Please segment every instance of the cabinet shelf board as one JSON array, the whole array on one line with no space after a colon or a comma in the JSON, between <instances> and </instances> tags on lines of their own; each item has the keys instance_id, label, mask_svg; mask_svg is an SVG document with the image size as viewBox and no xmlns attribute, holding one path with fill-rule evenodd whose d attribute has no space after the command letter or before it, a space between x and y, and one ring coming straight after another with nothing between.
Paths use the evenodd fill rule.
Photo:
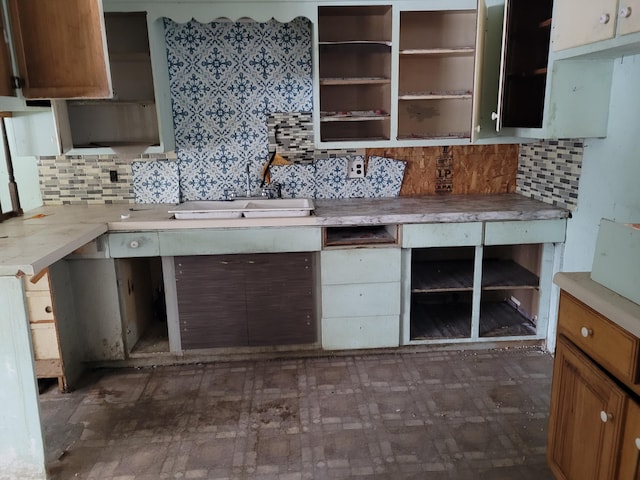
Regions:
<instances>
[{"instance_id":1,"label":"cabinet shelf board","mask_svg":"<svg viewBox=\"0 0 640 480\"><path fill-rule=\"evenodd\" d=\"M452 291L471 291L473 288L473 260L447 260L445 261L427 261L415 262L412 266L412 272L411 291L417 293Z\"/></svg>"},{"instance_id":2,"label":"cabinet shelf board","mask_svg":"<svg viewBox=\"0 0 640 480\"><path fill-rule=\"evenodd\" d=\"M144 107L151 107L155 106L155 100L124 100L108 99L104 100L96 99L93 100L90 99L86 100L72 100L68 101L69 106L83 106L102 107L106 107L127 106L132 105Z\"/></svg>"},{"instance_id":3,"label":"cabinet shelf board","mask_svg":"<svg viewBox=\"0 0 640 480\"><path fill-rule=\"evenodd\" d=\"M416 100L430 100L453 99L472 99L472 93L467 91L468 92L423 92L401 93L398 97L399 100L407 101Z\"/></svg>"},{"instance_id":4,"label":"cabinet shelf board","mask_svg":"<svg viewBox=\"0 0 640 480\"><path fill-rule=\"evenodd\" d=\"M422 299L414 299L411 303L410 340L424 340L446 338L469 338L471 335L471 303L453 301L448 303L444 301L431 303L422 301Z\"/></svg>"},{"instance_id":5,"label":"cabinet shelf board","mask_svg":"<svg viewBox=\"0 0 640 480\"><path fill-rule=\"evenodd\" d=\"M339 40L337 41L319 41L318 44L320 46L329 46L352 45L371 45L378 46L391 47L392 42L387 40Z\"/></svg>"},{"instance_id":6,"label":"cabinet shelf board","mask_svg":"<svg viewBox=\"0 0 640 480\"><path fill-rule=\"evenodd\" d=\"M367 112L353 111L355 112L341 112L337 113L329 112L321 112L321 122L329 122L374 121L385 120L389 118L389 114L385 113Z\"/></svg>"},{"instance_id":7,"label":"cabinet shelf board","mask_svg":"<svg viewBox=\"0 0 640 480\"><path fill-rule=\"evenodd\" d=\"M482 337L529 336L536 334L536 327L529 319L512 306L506 302L482 302L480 309L480 317L479 334Z\"/></svg>"},{"instance_id":8,"label":"cabinet shelf board","mask_svg":"<svg viewBox=\"0 0 640 480\"><path fill-rule=\"evenodd\" d=\"M340 78L337 77L333 78L320 78L320 85L353 85L376 84L390 84L390 78L378 77L358 77Z\"/></svg>"},{"instance_id":9,"label":"cabinet shelf board","mask_svg":"<svg viewBox=\"0 0 640 480\"><path fill-rule=\"evenodd\" d=\"M472 55L475 51L475 47L458 47L454 48L435 48L413 49L404 49L399 52L401 56L420 55Z\"/></svg>"},{"instance_id":10,"label":"cabinet shelf board","mask_svg":"<svg viewBox=\"0 0 640 480\"><path fill-rule=\"evenodd\" d=\"M503 260L487 259L483 260L482 283L483 290L517 289L534 289L539 287L539 277L514 261L508 260Z\"/></svg>"},{"instance_id":11,"label":"cabinet shelf board","mask_svg":"<svg viewBox=\"0 0 640 480\"><path fill-rule=\"evenodd\" d=\"M324 246L334 246L381 244L397 244L397 228L395 231L385 226L368 226L364 227L330 227L325 230Z\"/></svg>"},{"instance_id":12,"label":"cabinet shelf board","mask_svg":"<svg viewBox=\"0 0 640 480\"><path fill-rule=\"evenodd\" d=\"M446 133L430 134L426 133L398 134L397 139L400 140L419 140L423 139L426 140L449 139L465 139L470 138L470 132L452 132Z\"/></svg>"},{"instance_id":13,"label":"cabinet shelf board","mask_svg":"<svg viewBox=\"0 0 640 480\"><path fill-rule=\"evenodd\" d=\"M378 136L348 137L350 136L338 137L324 137L320 140L325 143L338 142L369 142L384 141L388 141L389 139L388 137ZM339 146L334 148L340 148Z\"/></svg>"}]
</instances>

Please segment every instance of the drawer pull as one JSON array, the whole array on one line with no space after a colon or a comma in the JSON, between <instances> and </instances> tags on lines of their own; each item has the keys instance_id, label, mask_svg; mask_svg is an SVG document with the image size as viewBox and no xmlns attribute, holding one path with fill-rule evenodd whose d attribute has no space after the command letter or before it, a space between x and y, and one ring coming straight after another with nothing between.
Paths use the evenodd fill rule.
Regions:
<instances>
[{"instance_id":1,"label":"drawer pull","mask_svg":"<svg viewBox=\"0 0 640 480\"><path fill-rule=\"evenodd\" d=\"M45 312L48 313L52 313L52 307L50 306L46 306L45 308Z\"/></svg>"},{"instance_id":2,"label":"drawer pull","mask_svg":"<svg viewBox=\"0 0 640 480\"><path fill-rule=\"evenodd\" d=\"M627 6L627 7L620 8L619 13L619 17L622 18L627 18L631 16L632 11L631 7Z\"/></svg>"},{"instance_id":3,"label":"drawer pull","mask_svg":"<svg viewBox=\"0 0 640 480\"><path fill-rule=\"evenodd\" d=\"M599 19L599 23L605 25L603 24L608 24L610 20L610 15L607 13L605 13L601 15Z\"/></svg>"},{"instance_id":4,"label":"drawer pull","mask_svg":"<svg viewBox=\"0 0 640 480\"><path fill-rule=\"evenodd\" d=\"M581 330L581 334L584 338L588 338L588 337L593 335L593 330L589 328L585 327L582 327Z\"/></svg>"},{"instance_id":5,"label":"drawer pull","mask_svg":"<svg viewBox=\"0 0 640 480\"><path fill-rule=\"evenodd\" d=\"M635 441L635 445L638 450L640 450L640 437L636 437Z\"/></svg>"},{"instance_id":6,"label":"drawer pull","mask_svg":"<svg viewBox=\"0 0 640 480\"><path fill-rule=\"evenodd\" d=\"M135 249L139 247L139 242L136 240L132 240L129 245L131 247L129 248Z\"/></svg>"},{"instance_id":7,"label":"drawer pull","mask_svg":"<svg viewBox=\"0 0 640 480\"><path fill-rule=\"evenodd\" d=\"M609 421L613 420L613 414L611 413L605 412L604 410L600 412L600 418L603 423L607 423Z\"/></svg>"}]
</instances>

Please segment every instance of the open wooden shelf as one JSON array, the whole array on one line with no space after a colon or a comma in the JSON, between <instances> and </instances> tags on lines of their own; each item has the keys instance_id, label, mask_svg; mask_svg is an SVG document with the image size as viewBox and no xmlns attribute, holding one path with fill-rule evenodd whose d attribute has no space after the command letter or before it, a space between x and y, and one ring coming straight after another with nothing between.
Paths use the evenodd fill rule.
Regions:
<instances>
[{"instance_id":1,"label":"open wooden shelf","mask_svg":"<svg viewBox=\"0 0 640 480\"><path fill-rule=\"evenodd\" d=\"M364 225L366 226L344 227L326 227L324 230L324 246L346 246L351 245L356 246L382 244L396 244L398 241L398 227L395 225Z\"/></svg>"},{"instance_id":2,"label":"open wooden shelf","mask_svg":"<svg viewBox=\"0 0 640 480\"><path fill-rule=\"evenodd\" d=\"M390 84L390 78L378 77L351 77L349 78L320 78L320 86L331 85L354 85L377 84Z\"/></svg>"},{"instance_id":3,"label":"open wooden shelf","mask_svg":"<svg viewBox=\"0 0 640 480\"><path fill-rule=\"evenodd\" d=\"M406 55L473 55L475 51L474 47L458 47L456 48L426 48L404 49L399 52L401 56Z\"/></svg>"},{"instance_id":4,"label":"open wooden shelf","mask_svg":"<svg viewBox=\"0 0 640 480\"><path fill-rule=\"evenodd\" d=\"M467 260L455 260L433 261L415 262L412 266L412 276L411 289L412 293L429 293L449 291L471 291L473 288L473 270L474 268L473 259Z\"/></svg>"},{"instance_id":5,"label":"open wooden shelf","mask_svg":"<svg viewBox=\"0 0 640 480\"><path fill-rule=\"evenodd\" d=\"M539 277L514 261L510 260L484 259L482 265L482 289L487 290L516 289L534 289L539 287Z\"/></svg>"}]
</instances>

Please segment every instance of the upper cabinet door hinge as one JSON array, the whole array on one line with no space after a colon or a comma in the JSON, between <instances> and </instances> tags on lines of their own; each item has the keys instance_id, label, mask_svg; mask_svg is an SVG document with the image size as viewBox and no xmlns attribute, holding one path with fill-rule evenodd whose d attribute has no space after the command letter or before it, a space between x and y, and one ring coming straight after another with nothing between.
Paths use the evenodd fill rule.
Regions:
<instances>
[{"instance_id":1,"label":"upper cabinet door hinge","mask_svg":"<svg viewBox=\"0 0 640 480\"><path fill-rule=\"evenodd\" d=\"M13 76L11 77L12 83L12 85L14 89L21 89L25 86L25 82L24 78L17 76Z\"/></svg>"}]
</instances>

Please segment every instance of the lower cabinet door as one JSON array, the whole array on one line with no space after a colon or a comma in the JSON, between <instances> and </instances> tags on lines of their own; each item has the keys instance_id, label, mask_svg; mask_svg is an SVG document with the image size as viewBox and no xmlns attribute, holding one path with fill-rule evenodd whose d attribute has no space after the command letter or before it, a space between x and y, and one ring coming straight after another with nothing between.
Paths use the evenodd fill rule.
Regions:
<instances>
[{"instance_id":1,"label":"lower cabinet door","mask_svg":"<svg viewBox=\"0 0 640 480\"><path fill-rule=\"evenodd\" d=\"M181 344L184 350L224 347L248 346L248 339L246 321L246 299L244 283L246 264L239 256L228 255L218 256L197 256L175 257L176 285L178 304Z\"/></svg>"},{"instance_id":2,"label":"lower cabinet door","mask_svg":"<svg viewBox=\"0 0 640 480\"><path fill-rule=\"evenodd\" d=\"M621 447L620 464L618 480L640 480L640 405L629 399L622 443Z\"/></svg>"},{"instance_id":3,"label":"lower cabinet door","mask_svg":"<svg viewBox=\"0 0 640 480\"><path fill-rule=\"evenodd\" d=\"M315 343L317 337L312 253L278 253L270 254L211 255L175 257L176 287L178 304L181 344L184 350L225 347L266 346Z\"/></svg>"},{"instance_id":4,"label":"lower cabinet door","mask_svg":"<svg viewBox=\"0 0 640 480\"><path fill-rule=\"evenodd\" d=\"M606 374L564 337L559 336L554 366L549 423L549 431L548 458L549 464L557 479L568 480L603 480L615 478L618 460L618 448L621 435L626 395Z\"/></svg>"}]
</instances>

